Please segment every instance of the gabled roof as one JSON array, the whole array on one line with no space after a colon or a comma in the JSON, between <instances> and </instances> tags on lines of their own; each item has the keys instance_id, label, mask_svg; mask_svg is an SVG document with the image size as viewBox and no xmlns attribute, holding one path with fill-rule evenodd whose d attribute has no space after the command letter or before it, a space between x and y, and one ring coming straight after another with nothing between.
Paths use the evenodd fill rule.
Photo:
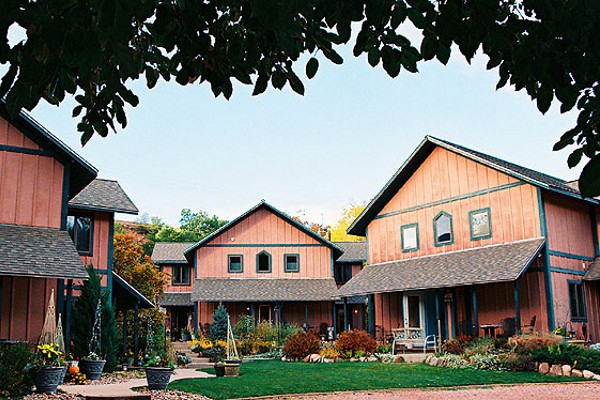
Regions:
<instances>
[{"instance_id":1,"label":"gabled roof","mask_svg":"<svg viewBox=\"0 0 600 400\"><path fill-rule=\"evenodd\" d=\"M193 242L159 242L155 244L151 257L153 262L157 264L175 264L188 263L188 262L184 255L184 251L196 243Z\"/></svg>"},{"instance_id":2,"label":"gabled roof","mask_svg":"<svg viewBox=\"0 0 600 400\"><path fill-rule=\"evenodd\" d=\"M516 281L534 261L545 243L543 237L506 244L493 245L403 260L370 265L362 270L339 290L340 296L350 296L366 294L431 289Z\"/></svg>"},{"instance_id":3,"label":"gabled roof","mask_svg":"<svg viewBox=\"0 0 600 400\"><path fill-rule=\"evenodd\" d=\"M88 275L80 258L73 242L67 232L54 228L37 227L0 224L0 275L69 279L87 279Z\"/></svg>"},{"instance_id":4,"label":"gabled roof","mask_svg":"<svg viewBox=\"0 0 600 400\"><path fill-rule=\"evenodd\" d=\"M191 301L211 302L276 301L331 301L339 299L337 287L334 278L204 278L195 280L191 297Z\"/></svg>"},{"instance_id":5,"label":"gabled roof","mask_svg":"<svg viewBox=\"0 0 600 400\"><path fill-rule=\"evenodd\" d=\"M589 281L595 281L600 280L600 257L595 259L595 260L590 266L585 275L583 279Z\"/></svg>"},{"instance_id":6,"label":"gabled roof","mask_svg":"<svg viewBox=\"0 0 600 400\"><path fill-rule=\"evenodd\" d=\"M70 179L69 198L73 197L92 181L97 176L98 170L70 148L25 112L21 111L17 117L13 119L9 114L6 108L6 104L4 99L0 99L0 116L7 120L29 138L38 144L46 151L48 151L62 163L69 166L70 174Z\"/></svg>"},{"instance_id":7,"label":"gabled roof","mask_svg":"<svg viewBox=\"0 0 600 400\"><path fill-rule=\"evenodd\" d=\"M365 262L366 260L367 245L366 242L333 242L341 248L344 252L335 262L356 263Z\"/></svg>"},{"instance_id":8,"label":"gabled roof","mask_svg":"<svg viewBox=\"0 0 600 400\"><path fill-rule=\"evenodd\" d=\"M145 309L154 308L155 304L141 293L122 277L114 272L112 272L113 284L113 295L116 299L115 303L117 310L126 310L135 308L135 304L137 303L139 308Z\"/></svg>"},{"instance_id":9,"label":"gabled roof","mask_svg":"<svg viewBox=\"0 0 600 400\"><path fill-rule=\"evenodd\" d=\"M117 181L102 179L94 179L91 183L84 188L74 197L69 202L69 207L73 208L100 211L115 212L133 214L138 214L138 209L124 191Z\"/></svg>"},{"instance_id":10,"label":"gabled roof","mask_svg":"<svg viewBox=\"0 0 600 400\"><path fill-rule=\"evenodd\" d=\"M541 188L594 203L600 204L599 200L588 198L582 198L577 188L565 181L537 171L476 151L467 148L453 143L430 136L426 136L416 149L350 226L347 231L350 234L364 236L366 227L378 214L420 166L436 147L440 147L515 178Z\"/></svg>"},{"instance_id":11,"label":"gabled roof","mask_svg":"<svg viewBox=\"0 0 600 400\"><path fill-rule=\"evenodd\" d=\"M332 249L335 260L344 252L341 248L332 242L328 240L292 218L285 213L272 206L264 200L261 200L261 202L214 232L192 246L185 250L184 255L189 260L192 253L199 247L211 241L215 238L234 226L252 214L263 208L268 210L281 218L295 227L324 245Z\"/></svg>"}]
</instances>

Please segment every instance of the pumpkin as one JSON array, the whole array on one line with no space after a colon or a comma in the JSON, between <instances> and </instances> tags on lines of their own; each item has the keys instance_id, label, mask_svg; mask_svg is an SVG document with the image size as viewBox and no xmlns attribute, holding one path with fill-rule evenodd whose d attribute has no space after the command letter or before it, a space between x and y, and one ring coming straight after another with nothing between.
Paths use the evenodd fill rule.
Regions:
<instances>
[{"instance_id":1,"label":"pumpkin","mask_svg":"<svg viewBox=\"0 0 600 400\"><path fill-rule=\"evenodd\" d=\"M78 366L76 365L71 365L68 369L68 373L71 375L76 375L78 374L80 370Z\"/></svg>"}]
</instances>

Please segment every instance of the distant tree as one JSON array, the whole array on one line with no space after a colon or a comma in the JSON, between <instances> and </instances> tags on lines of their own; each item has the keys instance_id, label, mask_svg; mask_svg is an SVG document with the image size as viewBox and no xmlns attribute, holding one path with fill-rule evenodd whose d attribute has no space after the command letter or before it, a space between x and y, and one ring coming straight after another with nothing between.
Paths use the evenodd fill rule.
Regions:
<instances>
[{"instance_id":1,"label":"distant tree","mask_svg":"<svg viewBox=\"0 0 600 400\"><path fill-rule=\"evenodd\" d=\"M228 314L225 307L220 303L212 317L212 323L210 324L209 333L210 337L214 340L220 339L225 341L227 337L227 320Z\"/></svg>"},{"instance_id":2,"label":"distant tree","mask_svg":"<svg viewBox=\"0 0 600 400\"><path fill-rule=\"evenodd\" d=\"M108 297L108 292L102 291L100 278L94 270L92 265L87 266L88 280L84 283L79 298L74 302L73 309L72 326L71 330L73 338L72 356L79 358L87 356L89 352L89 345L92 333L92 329L95 319L95 314L98 300L102 300L101 350L106 360L105 370L111 372L117 367L117 357L118 341L117 328L114 309Z\"/></svg>"},{"instance_id":3,"label":"distant tree","mask_svg":"<svg viewBox=\"0 0 600 400\"><path fill-rule=\"evenodd\" d=\"M197 235L195 241L200 240L209 235L226 224L228 221L219 219L216 215L210 216L204 211L192 212L190 209L186 208L181 211L180 228L182 231Z\"/></svg>"},{"instance_id":4,"label":"distant tree","mask_svg":"<svg viewBox=\"0 0 600 400\"><path fill-rule=\"evenodd\" d=\"M335 242L341 242L345 241L352 242L356 242L365 241L364 237L352 235L350 235L346 232L348 228L366 207L364 203L358 203L350 202L342 211L342 215L341 217L331 230L331 240Z\"/></svg>"},{"instance_id":5,"label":"distant tree","mask_svg":"<svg viewBox=\"0 0 600 400\"><path fill-rule=\"evenodd\" d=\"M304 220L298 216L292 216L291 218L298 222L299 223L305 226L312 231L320 235L320 236L328 238L329 234L330 226L327 226L321 223L321 224L315 222L307 221L309 220Z\"/></svg>"}]
</instances>

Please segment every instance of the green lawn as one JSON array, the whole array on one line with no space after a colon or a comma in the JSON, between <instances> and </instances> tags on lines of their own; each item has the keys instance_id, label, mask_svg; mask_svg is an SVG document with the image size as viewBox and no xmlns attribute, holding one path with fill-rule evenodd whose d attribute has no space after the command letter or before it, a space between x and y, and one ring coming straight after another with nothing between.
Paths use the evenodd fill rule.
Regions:
<instances>
[{"instance_id":1,"label":"green lawn","mask_svg":"<svg viewBox=\"0 0 600 400\"><path fill-rule=\"evenodd\" d=\"M562 382L577 380L576 378L554 377L543 375L533 372L502 372L467 369L450 369L434 367L423 364L344 363L318 364L279 362L281 361L255 361L242 364L240 371L241 376L235 377L178 380L170 384L169 388L203 395L216 399L222 399L287 394L397 388L435 387L466 385L507 384L533 382Z\"/></svg>"}]
</instances>

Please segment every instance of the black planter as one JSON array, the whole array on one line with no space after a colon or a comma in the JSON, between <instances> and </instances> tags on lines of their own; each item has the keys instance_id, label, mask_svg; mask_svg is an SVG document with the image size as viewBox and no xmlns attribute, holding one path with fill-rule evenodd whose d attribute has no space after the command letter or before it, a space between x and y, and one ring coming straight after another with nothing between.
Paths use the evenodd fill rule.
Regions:
<instances>
[{"instance_id":1,"label":"black planter","mask_svg":"<svg viewBox=\"0 0 600 400\"><path fill-rule=\"evenodd\" d=\"M80 372L86 375L87 378L91 380L99 380L101 376L102 371L106 362L105 360L88 360L82 359L79 363Z\"/></svg>"},{"instance_id":2,"label":"black planter","mask_svg":"<svg viewBox=\"0 0 600 400\"><path fill-rule=\"evenodd\" d=\"M57 392L57 387L60 383L61 375L63 371L63 366L57 367L44 367L39 370L35 373L34 380L36 388L37 393L48 394L53 394Z\"/></svg>"},{"instance_id":3,"label":"black planter","mask_svg":"<svg viewBox=\"0 0 600 400\"><path fill-rule=\"evenodd\" d=\"M214 367L216 377L223 377L225 374L225 367L226 366L222 365L215 364Z\"/></svg>"},{"instance_id":4,"label":"black planter","mask_svg":"<svg viewBox=\"0 0 600 400\"><path fill-rule=\"evenodd\" d=\"M151 390L165 390L170 380L172 373L173 372L171 368L147 367L146 370L146 376L148 384L148 388Z\"/></svg>"},{"instance_id":5,"label":"black planter","mask_svg":"<svg viewBox=\"0 0 600 400\"><path fill-rule=\"evenodd\" d=\"M63 370L60 377L59 381L59 385L63 384L64 383L64 379L67 373L68 367L66 364L64 367L63 365Z\"/></svg>"}]
</instances>

